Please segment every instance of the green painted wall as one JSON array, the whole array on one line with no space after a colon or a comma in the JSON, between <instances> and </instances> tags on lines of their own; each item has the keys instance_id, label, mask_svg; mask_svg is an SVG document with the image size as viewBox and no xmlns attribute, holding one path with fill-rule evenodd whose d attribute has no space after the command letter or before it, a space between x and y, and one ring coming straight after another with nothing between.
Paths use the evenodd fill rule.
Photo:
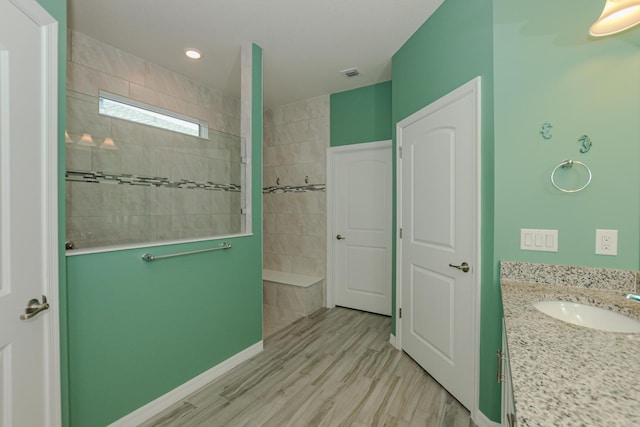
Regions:
<instances>
[{"instance_id":1,"label":"green painted wall","mask_svg":"<svg viewBox=\"0 0 640 427\"><path fill-rule=\"evenodd\" d=\"M636 29L618 36L598 39L588 37L588 28L600 14L604 2L585 2L580 0L523 2L494 0L495 133L496 137L495 197L496 215L495 258L557 264L629 269L638 270L639 264L640 158L640 30ZM563 194L551 186L550 173L557 164L567 158L583 161L592 169L593 181L586 190L574 194ZM520 228L546 228L559 230L559 251L555 253L523 251L519 249ZM619 229L618 257L594 255L595 228ZM586 154L580 154L577 138L587 133L593 141L593 148ZM545 121L553 123L552 139L544 140L538 132Z\"/></svg>"},{"instance_id":2,"label":"green painted wall","mask_svg":"<svg viewBox=\"0 0 640 427\"><path fill-rule=\"evenodd\" d=\"M68 383L67 327L66 262L64 245L65 227L65 143L64 132L66 125L66 96L58 96L58 103L58 223L59 243L59 290L60 308L59 306L61 337L60 349L61 369L61 399L62 425L67 427L69 414ZM67 17L67 0L37 0L58 23L58 94L64 94L66 90L66 77L67 53L66 49Z\"/></svg>"},{"instance_id":3,"label":"green painted wall","mask_svg":"<svg viewBox=\"0 0 640 427\"><path fill-rule=\"evenodd\" d=\"M391 139L392 135L391 114L391 100L392 86L391 81L376 84L330 95L330 143L331 147Z\"/></svg>"},{"instance_id":4,"label":"green painted wall","mask_svg":"<svg viewBox=\"0 0 640 427\"><path fill-rule=\"evenodd\" d=\"M393 75L392 111L394 124L477 76L482 76L482 145L481 150L482 172L482 221L481 225L482 241L481 305L480 410L493 421L500 421L500 388L495 379L496 365L495 350L501 346L500 324L494 321L501 311L497 265L493 259L493 160L494 156L493 135L493 17L491 0L480 0L472 2L461 0L446 0L440 7L402 47L393 57L392 67Z\"/></svg>"},{"instance_id":5,"label":"green painted wall","mask_svg":"<svg viewBox=\"0 0 640 427\"><path fill-rule=\"evenodd\" d=\"M73 256L67 258L70 374L70 420L73 427L104 426L124 416L257 342L262 339L262 222L261 199L262 101L262 49L254 45L252 170L253 236L223 239L233 245L233 249L161 260L151 263L142 262L139 256L148 251L158 255L217 246L222 240Z\"/></svg>"}]
</instances>

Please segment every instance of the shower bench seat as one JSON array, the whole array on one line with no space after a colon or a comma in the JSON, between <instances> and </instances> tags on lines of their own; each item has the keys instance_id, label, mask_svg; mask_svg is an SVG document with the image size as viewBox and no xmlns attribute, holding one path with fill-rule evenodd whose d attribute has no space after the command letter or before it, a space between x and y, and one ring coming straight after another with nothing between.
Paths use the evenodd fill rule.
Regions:
<instances>
[{"instance_id":1,"label":"shower bench seat","mask_svg":"<svg viewBox=\"0 0 640 427\"><path fill-rule=\"evenodd\" d=\"M263 336L266 337L299 319L312 313L323 306L324 284L324 277L318 277L271 270L263 270Z\"/></svg>"}]
</instances>

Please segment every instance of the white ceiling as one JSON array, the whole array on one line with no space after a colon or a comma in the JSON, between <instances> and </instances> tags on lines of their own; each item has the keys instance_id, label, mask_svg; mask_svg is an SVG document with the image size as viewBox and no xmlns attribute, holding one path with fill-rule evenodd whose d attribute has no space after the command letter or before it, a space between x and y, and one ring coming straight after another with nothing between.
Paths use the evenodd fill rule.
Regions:
<instances>
[{"instance_id":1,"label":"white ceiling","mask_svg":"<svg viewBox=\"0 0 640 427\"><path fill-rule=\"evenodd\" d=\"M239 96L239 50L244 43L253 42L263 47L264 99L266 107L273 107L307 98L351 89L391 79L391 57L444 0L143 0L68 0L68 23L70 28L182 74L231 96ZM182 52L190 46L203 51L204 57L196 62L186 58ZM357 66L362 75L348 80L338 71Z\"/></svg>"}]
</instances>

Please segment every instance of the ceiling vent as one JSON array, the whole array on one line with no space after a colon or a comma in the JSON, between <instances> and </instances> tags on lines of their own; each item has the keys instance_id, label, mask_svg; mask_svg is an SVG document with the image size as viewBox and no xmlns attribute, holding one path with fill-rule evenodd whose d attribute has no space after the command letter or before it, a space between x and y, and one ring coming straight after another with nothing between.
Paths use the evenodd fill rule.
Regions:
<instances>
[{"instance_id":1,"label":"ceiling vent","mask_svg":"<svg viewBox=\"0 0 640 427\"><path fill-rule=\"evenodd\" d=\"M340 71L345 77L350 78L358 76L360 73L357 67L352 67L354 68L351 68Z\"/></svg>"}]
</instances>

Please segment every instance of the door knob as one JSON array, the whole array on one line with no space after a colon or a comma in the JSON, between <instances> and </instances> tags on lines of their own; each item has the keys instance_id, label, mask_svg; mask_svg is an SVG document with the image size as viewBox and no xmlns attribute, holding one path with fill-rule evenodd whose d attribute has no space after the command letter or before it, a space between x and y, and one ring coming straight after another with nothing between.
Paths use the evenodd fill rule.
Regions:
<instances>
[{"instance_id":1,"label":"door knob","mask_svg":"<svg viewBox=\"0 0 640 427\"><path fill-rule=\"evenodd\" d=\"M337 240L343 240L347 238L343 236L342 237L339 233L336 237Z\"/></svg>"},{"instance_id":2,"label":"door knob","mask_svg":"<svg viewBox=\"0 0 640 427\"><path fill-rule=\"evenodd\" d=\"M30 300L24 314L20 316L20 320L27 320L32 318L41 312L48 309L49 305L47 301L46 296L42 295L42 304L35 298Z\"/></svg>"},{"instance_id":3,"label":"door knob","mask_svg":"<svg viewBox=\"0 0 640 427\"><path fill-rule=\"evenodd\" d=\"M450 267L458 269L465 273L467 273L470 269L469 265L467 262L463 262L461 265L457 265L449 264Z\"/></svg>"}]
</instances>

